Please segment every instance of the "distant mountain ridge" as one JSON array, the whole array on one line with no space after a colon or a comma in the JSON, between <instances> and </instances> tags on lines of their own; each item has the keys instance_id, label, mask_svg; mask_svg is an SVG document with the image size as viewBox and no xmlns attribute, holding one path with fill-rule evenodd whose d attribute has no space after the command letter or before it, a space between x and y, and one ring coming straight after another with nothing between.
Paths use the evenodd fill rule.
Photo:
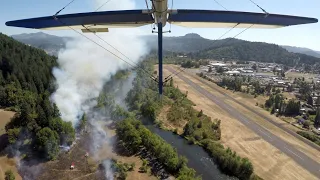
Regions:
<instances>
[{"instance_id":1,"label":"distant mountain ridge","mask_svg":"<svg viewBox=\"0 0 320 180\"><path fill-rule=\"evenodd\" d=\"M27 44L31 46L45 50L48 54L57 56L59 50L63 48L65 48L66 42L70 39L72 38L68 37L61 37L47 34L42 32L37 32L39 33L25 33L16 35L12 35L11 37L20 42Z\"/></svg>"},{"instance_id":2,"label":"distant mountain ridge","mask_svg":"<svg viewBox=\"0 0 320 180\"><path fill-rule=\"evenodd\" d=\"M316 63L320 63L320 56L318 56L317 52L307 48L302 48L287 46L282 46L261 42L253 42L237 39L230 38L218 40L212 40L204 38L197 34L191 33L184 36L170 37L163 37L163 48L165 52L170 52L188 54L188 56L196 58L213 58L224 59L222 58L249 61L274 62L295 66L298 63L312 65ZM68 37L62 37L50 35L41 32L37 33L14 35L13 38L19 41L32 46L43 49L50 54L56 55L60 49L65 47L66 42L72 38ZM157 47L157 36L153 35L141 36L146 42L148 47L156 53Z\"/></svg>"},{"instance_id":3,"label":"distant mountain ridge","mask_svg":"<svg viewBox=\"0 0 320 180\"><path fill-rule=\"evenodd\" d=\"M308 48L297 47L293 46L289 46L283 45L282 47L289 51L289 52L298 53L304 54L320 58L320 51L316 51Z\"/></svg>"}]
</instances>

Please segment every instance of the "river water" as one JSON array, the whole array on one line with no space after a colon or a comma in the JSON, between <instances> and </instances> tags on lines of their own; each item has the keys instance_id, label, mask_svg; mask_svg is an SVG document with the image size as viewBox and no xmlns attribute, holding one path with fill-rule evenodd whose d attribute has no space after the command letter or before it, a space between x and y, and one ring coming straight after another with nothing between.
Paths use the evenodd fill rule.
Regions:
<instances>
[{"instance_id":1,"label":"river water","mask_svg":"<svg viewBox=\"0 0 320 180\"><path fill-rule=\"evenodd\" d=\"M187 140L177 135L176 135L169 131L166 131L152 125L149 125L145 124L146 127L152 132L158 135L162 138L168 143L172 145L173 147L177 149L178 154L181 155L185 156L188 160L188 167L192 168L196 170L197 174L201 176L203 180L235 180L238 178L228 176L224 174L219 170L217 165L213 162L212 158L204 151L202 147L196 145L192 145L188 144Z\"/></svg>"},{"instance_id":2,"label":"river water","mask_svg":"<svg viewBox=\"0 0 320 180\"><path fill-rule=\"evenodd\" d=\"M173 132L163 130L147 122L144 122L144 125L152 132L158 135L175 148L176 148L179 155L185 156L188 160L188 167L193 168L196 172L196 174L201 176L203 180L237 180L237 178L228 176L222 173L209 155L204 151L202 147L196 145L192 145L188 144L187 140L179 136L172 133ZM115 100L118 104L123 105L125 104L124 99L129 91L132 87L132 82L136 75L134 71L127 79L120 80L120 84L113 86L118 88L114 89L116 93Z\"/></svg>"}]
</instances>

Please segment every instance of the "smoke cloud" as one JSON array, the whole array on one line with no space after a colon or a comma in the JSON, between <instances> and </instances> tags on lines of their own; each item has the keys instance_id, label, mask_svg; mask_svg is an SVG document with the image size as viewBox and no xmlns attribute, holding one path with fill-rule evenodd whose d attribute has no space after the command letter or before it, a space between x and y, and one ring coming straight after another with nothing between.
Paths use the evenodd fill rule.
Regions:
<instances>
[{"instance_id":1,"label":"smoke cloud","mask_svg":"<svg viewBox=\"0 0 320 180\"><path fill-rule=\"evenodd\" d=\"M61 67L53 69L53 73L56 79L57 89L52 98L59 108L63 120L72 122L74 126L77 124L82 114L92 107L97 103L91 99L97 98L105 82L109 80L111 76L117 72L117 70L129 68L129 65L95 44L84 38L77 38L68 42L65 50L60 51L58 57L58 62ZM131 59L129 61L118 52L90 33L84 35L97 42L118 56L124 59L133 65L134 63L130 61L131 60L137 63L148 51L145 43L138 37L142 32L138 29L131 28L129 29L110 29L109 33L97 34L102 38L128 57ZM111 1L99 10L108 10L131 9L135 9L135 4L133 0L119 0L115 1ZM98 7L104 3L104 0L96 0L94 5Z\"/></svg>"},{"instance_id":2,"label":"smoke cloud","mask_svg":"<svg viewBox=\"0 0 320 180\"><path fill-rule=\"evenodd\" d=\"M95 100L99 95L105 83L119 70L130 68L131 66L126 63L84 37L78 37L68 42L65 49L59 52L58 57L59 68L54 68L53 71L56 81L57 88L52 97L53 102L55 102L59 109L63 120L72 122L73 126L77 125L83 113L87 114L88 121L92 127L90 135L92 139L90 147L90 152L96 155L102 145L108 145L110 148L112 143L105 131L101 127L98 121L107 120L106 115L100 112L94 112L93 108L97 103ZM110 29L108 33L98 34L98 35L118 50L115 50L100 39L89 33L84 35L96 42L134 66L145 56L148 51L146 44L139 36L144 33L139 29L131 28L129 29ZM99 10L112 10L135 9L135 2L132 0L112 0ZM105 177L109 180L113 180L113 173L110 160L104 160L103 164L105 167ZM103 0L95 0L93 5L95 10L107 1ZM117 51L119 51L126 55L131 60L129 60Z\"/></svg>"}]
</instances>

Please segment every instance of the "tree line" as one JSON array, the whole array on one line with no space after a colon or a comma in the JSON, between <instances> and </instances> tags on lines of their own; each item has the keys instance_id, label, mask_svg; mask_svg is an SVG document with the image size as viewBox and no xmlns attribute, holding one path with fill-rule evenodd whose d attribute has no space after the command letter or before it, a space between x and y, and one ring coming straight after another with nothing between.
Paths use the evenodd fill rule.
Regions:
<instances>
[{"instance_id":1,"label":"tree line","mask_svg":"<svg viewBox=\"0 0 320 180\"><path fill-rule=\"evenodd\" d=\"M202 179L195 176L195 171L192 169L187 167L186 162L187 164L187 159L181 156L179 156L175 149L171 145L167 143L160 137L150 132L147 128L142 125L141 121L131 118L126 119L118 122L116 126L116 130L117 136L120 141L125 148L135 154L143 148L147 149L151 153L158 159L158 161L164 165L166 170L171 173L175 175L177 179L185 180Z\"/></svg>"},{"instance_id":2,"label":"tree line","mask_svg":"<svg viewBox=\"0 0 320 180\"><path fill-rule=\"evenodd\" d=\"M306 138L320 146L320 137L312 133L303 131L298 131L297 133L302 136Z\"/></svg>"},{"instance_id":3,"label":"tree line","mask_svg":"<svg viewBox=\"0 0 320 180\"><path fill-rule=\"evenodd\" d=\"M197 111L191 106L195 105L187 98L188 94L187 92L183 93L174 84L171 80L166 83L164 87L164 95L161 104L158 99L157 88L156 84L146 77L143 73L138 71L135 79L133 83L133 87L129 92L127 96L127 102L130 110L132 110L144 117L156 123L158 115L164 105L169 105L170 107L167 116L168 120L174 123L178 123L182 121L187 121L182 136L199 145L206 149L211 156L215 159L221 170L227 174L235 176L241 179L255 179L256 177L253 172L253 167L250 161L246 158L242 158L234 152L230 153L230 149L225 150L219 141L221 137L220 120L212 120L201 111ZM130 147L139 147L134 144L140 144L139 135L133 135L136 137L136 141L131 141ZM143 63L146 68L144 69L152 69L152 65L147 61ZM217 144L220 146L212 146L211 143ZM131 129L137 127L134 123ZM178 167L175 165L170 165L170 167ZM141 139L142 142L147 137ZM130 131L128 128L126 132ZM155 148L154 151L158 151ZM178 162L176 159L174 162ZM155 146L150 146L151 148Z\"/></svg>"},{"instance_id":4,"label":"tree line","mask_svg":"<svg viewBox=\"0 0 320 180\"><path fill-rule=\"evenodd\" d=\"M17 112L10 122L5 126L10 144L15 144L19 141L26 142L23 146L33 147L42 156L48 159L54 159L57 155L59 151L59 145L70 145L73 141L75 137L75 130L70 122L65 122L61 120L59 111L56 105L50 102L50 96L54 89L53 82L53 76L51 72L53 67L57 66L56 58L48 55L42 50L31 47L18 42L6 35L0 34L0 107L9 109Z\"/></svg>"},{"instance_id":5,"label":"tree line","mask_svg":"<svg viewBox=\"0 0 320 180\"><path fill-rule=\"evenodd\" d=\"M266 108L271 108L271 112L273 115L276 111L277 109L277 113L280 115L293 116L299 115L300 107L301 106L300 101L299 101L292 99L288 100L290 101L285 101L285 99L283 95L279 93L274 94L270 95L269 99L266 100L265 105Z\"/></svg>"},{"instance_id":6,"label":"tree line","mask_svg":"<svg viewBox=\"0 0 320 180\"><path fill-rule=\"evenodd\" d=\"M222 82L216 83L220 86L223 87L227 87L228 89L240 92L249 93L256 95L261 95L267 92L268 93L270 92L271 88L270 84L265 87L261 86L261 84L260 82L256 80L252 80L252 79L249 75L248 77L244 76L240 77L236 76L237 77L223 77L221 81ZM242 87L245 86L245 88Z\"/></svg>"}]
</instances>

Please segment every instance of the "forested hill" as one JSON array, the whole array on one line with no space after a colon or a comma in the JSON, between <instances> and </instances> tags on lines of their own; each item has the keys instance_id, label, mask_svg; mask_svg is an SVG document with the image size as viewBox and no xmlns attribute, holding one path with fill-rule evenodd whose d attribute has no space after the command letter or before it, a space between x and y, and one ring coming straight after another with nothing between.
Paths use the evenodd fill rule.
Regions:
<instances>
[{"instance_id":1,"label":"forested hill","mask_svg":"<svg viewBox=\"0 0 320 180\"><path fill-rule=\"evenodd\" d=\"M56 58L52 56L48 56L43 50L37 49L21 43L3 34L0 34L0 83L1 87L12 84L17 88L30 91L33 93L39 94L44 93L45 90L48 90L53 77L51 72L52 68L57 65ZM5 101L1 101L1 106L11 106L15 104L14 102L8 102L4 104Z\"/></svg>"},{"instance_id":2,"label":"forested hill","mask_svg":"<svg viewBox=\"0 0 320 180\"><path fill-rule=\"evenodd\" d=\"M41 32L37 32L39 33L25 33L11 36L18 41L34 47L39 48L45 50L48 54L57 56L59 50L65 48L67 40L71 39L73 38L67 37L61 37L48 34Z\"/></svg>"},{"instance_id":3,"label":"forested hill","mask_svg":"<svg viewBox=\"0 0 320 180\"><path fill-rule=\"evenodd\" d=\"M231 39L225 39L226 43L221 43L220 45L216 45L205 50L200 51L188 54L192 57L197 58L204 58L223 59L248 61L271 62L273 62L287 65L294 66L298 64L302 64L313 65L320 62L320 58L315 57L303 54L289 52L285 49L277 45L260 42L253 42L241 40Z\"/></svg>"},{"instance_id":4,"label":"forested hill","mask_svg":"<svg viewBox=\"0 0 320 180\"><path fill-rule=\"evenodd\" d=\"M305 54L311 56L317 57L320 58L320 51L316 51L308 48L304 48L291 46L287 46L283 45L284 46L280 46L282 47L289 51L289 52L298 53Z\"/></svg>"},{"instance_id":5,"label":"forested hill","mask_svg":"<svg viewBox=\"0 0 320 180\"><path fill-rule=\"evenodd\" d=\"M31 149L37 151L28 151L27 156L31 153L37 152L42 156L48 159L54 159L58 153L60 144L70 144L74 139L74 130L71 123L64 122L59 118L60 114L58 108L48 100L53 90L52 84L54 81L52 73L52 67L56 66L57 62L55 57L47 55L43 50L37 49L21 43L12 38L0 33L0 108L9 108L17 112L13 119L5 126L8 137L9 144L16 144L19 142L29 142L19 146L22 150Z\"/></svg>"},{"instance_id":6,"label":"forested hill","mask_svg":"<svg viewBox=\"0 0 320 180\"><path fill-rule=\"evenodd\" d=\"M191 33L184 36L173 37L171 36L164 36L163 45L164 52L171 52L175 54L179 54L183 53L195 58L219 58L240 60L247 61L251 60L265 62L275 62L287 65L294 66L299 62L299 65L306 65L312 66L318 62L320 67L320 58L313 56L317 52L310 50L307 52L301 50L306 49L300 47L301 51L297 51L296 47L294 52L291 47L289 51L285 49L288 46L281 46L260 42L253 42L236 39L230 39L230 38L218 40L212 40L204 38L197 34ZM65 46L66 40L71 38L54 36L40 32L40 33L23 34L11 36L13 37L21 42L32 45L32 46L43 49L47 52L56 55L59 50ZM157 49L157 37L156 35L141 36L147 42L147 46L156 53Z\"/></svg>"},{"instance_id":7,"label":"forested hill","mask_svg":"<svg viewBox=\"0 0 320 180\"><path fill-rule=\"evenodd\" d=\"M220 44L224 43L225 40L221 40L217 41L204 38L197 34L193 33L189 34L184 35L186 36L168 37L164 36L163 39L163 50L165 51L177 53L188 53L195 52L207 49L211 47L215 47L220 45ZM154 36L147 35L149 36L145 36L141 37L147 42L149 48L153 50L157 50L158 46L157 41L157 36L153 35ZM237 39L233 39L235 40L231 42L228 42L228 44L238 41Z\"/></svg>"}]
</instances>

